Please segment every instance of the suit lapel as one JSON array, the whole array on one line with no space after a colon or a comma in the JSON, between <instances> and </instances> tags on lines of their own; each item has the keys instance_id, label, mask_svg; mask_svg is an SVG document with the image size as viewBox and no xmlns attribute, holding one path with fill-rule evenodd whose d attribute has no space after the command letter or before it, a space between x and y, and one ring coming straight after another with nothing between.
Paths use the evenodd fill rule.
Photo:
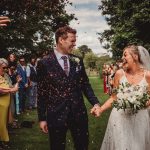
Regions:
<instances>
[{"instance_id":1,"label":"suit lapel","mask_svg":"<svg viewBox=\"0 0 150 150\"><path fill-rule=\"evenodd\" d=\"M74 61L73 60L73 56L71 55L69 55L70 69L69 76L72 76L73 77L75 73L76 69L76 65Z\"/></svg>"},{"instance_id":2,"label":"suit lapel","mask_svg":"<svg viewBox=\"0 0 150 150\"><path fill-rule=\"evenodd\" d=\"M56 70L56 72L60 73L62 75L67 77L66 73L65 72L59 63L55 54L54 51L51 53L50 59L51 59L54 66Z\"/></svg>"},{"instance_id":3,"label":"suit lapel","mask_svg":"<svg viewBox=\"0 0 150 150\"><path fill-rule=\"evenodd\" d=\"M76 71L76 62L74 61L74 57L71 55L69 55L69 59L70 67L69 76L67 76L65 72L59 63L55 54L53 50L50 54L50 58L49 58L51 63L52 63L54 69L59 75L60 73L60 77L64 76L68 78L71 78L75 75Z\"/></svg>"}]
</instances>

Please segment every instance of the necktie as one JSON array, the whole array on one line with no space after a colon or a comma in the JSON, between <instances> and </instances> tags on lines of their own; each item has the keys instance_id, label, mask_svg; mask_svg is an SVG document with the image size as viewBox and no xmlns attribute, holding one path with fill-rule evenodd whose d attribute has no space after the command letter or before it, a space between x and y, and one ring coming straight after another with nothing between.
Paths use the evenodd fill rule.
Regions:
<instances>
[{"instance_id":1,"label":"necktie","mask_svg":"<svg viewBox=\"0 0 150 150\"><path fill-rule=\"evenodd\" d=\"M61 58L63 59L64 63L64 70L67 76L69 75L69 70L67 60L67 56L62 56Z\"/></svg>"}]
</instances>

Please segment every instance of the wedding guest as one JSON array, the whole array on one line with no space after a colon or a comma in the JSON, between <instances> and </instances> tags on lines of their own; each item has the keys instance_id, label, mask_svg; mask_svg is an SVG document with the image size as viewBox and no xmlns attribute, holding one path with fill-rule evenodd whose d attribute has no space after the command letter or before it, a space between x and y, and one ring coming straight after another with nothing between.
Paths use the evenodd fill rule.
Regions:
<instances>
[{"instance_id":1,"label":"wedding guest","mask_svg":"<svg viewBox=\"0 0 150 150\"><path fill-rule=\"evenodd\" d=\"M10 66L15 66L16 68L17 64L17 59L15 54L14 53L10 53L7 60L8 60L9 67Z\"/></svg>"},{"instance_id":2,"label":"wedding guest","mask_svg":"<svg viewBox=\"0 0 150 150\"><path fill-rule=\"evenodd\" d=\"M21 80L21 78L18 74L16 69L16 65L12 64L9 64L9 76L11 80L12 84L13 85L15 85L18 81L18 84ZM19 99L17 99L18 91L12 94L12 98L13 100L11 102L11 108L13 111L14 116L17 114L19 114ZM14 104L13 102L14 100ZM15 122L14 124L16 124Z\"/></svg>"},{"instance_id":3,"label":"wedding guest","mask_svg":"<svg viewBox=\"0 0 150 150\"><path fill-rule=\"evenodd\" d=\"M112 109L105 134L101 148L101 150L149 150L150 146L150 119L147 108L150 104L149 96L148 94L150 91L150 70L150 57L148 51L144 47L140 46L130 45L125 48L123 54L123 69L118 70L115 75L114 80L114 85L116 88L116 92L114 92L110 98L102 105L100 109L94 110L90 110L94 115L99 116L106 110L112 106L112 104L118 104Z\"/></svg>"},{"instance_id":4,"label":"wedding guest","mask_svg":"<svg viewBox=\"0 0 150 150\"><path fill-rule=\"evenodd\" d=\"M26 64L24 56L21 56L19 59L19 63L17 67L17 71L18 75L23 79L19 82L19 105L20 113L25 111L26 103L26 92L28 87L28 83L26 71Z\"/></svg>"},{"instance_id":5,"label":"wedding guest","mask_svg":"<svg viewBox=\"0 0 150 150\"><path fill-rule=\"evenodd\" d=\"M29 71L28 71L29 73L28 78L30 86L29 97L29 108L31 109L35 109L37 106L37 73L36 68L37 64L37 60L35 56L31 56L30 60L30 64L28 65Z\"/></svg>"},{"instance_id":6,"label":"wedding guest","mask_svg":"<svg viewBox=\"0 0 150 150\"><path fill-rule=\"evenodd\" d=\"M106 93L108 93L107 85L106 87L107 81L106 68L106 64L104 64L103 67L102 71L103 81L103 87L104 93L108 94Z\"/></svg>"},{"instance_id":7,"label":"wedding guest","mask_svg":"<svg viewBox=\"0 0 150 150\"><path fill-rule=\"evenodd\" d=\"M17 69L17 59L15 54L13 53L11 53L8 57L8 61L9 65L8 70L9 68L9 75L12 81L12 84L15 84L19 78L20 82L21 80L21 78L19 74L18 76ZM19 92L18 91L14 93L13 94L15 106L15 114L19 115L20 114L19 105Z\"/></svg>"},{"instance_id":8,"label":"wedding guest","mask_svg":"<svg viewBox=\"0 0 150 150\"><path fill-rule=\"evenodd\" d=\"M6 78L5 71L4 71L8 64L7 60L3 58L0 58L0 147L1 149L5 149L9 148L8 144L9 140L9 137L7 127L8 112L8 108L10 103L10 93L16 92L18 89L18 83L13 87L9 88L8 78Z\"/></svg>"},{"instance_id":9,"label":"wedding guest","mask_svg":"<svg viewBox=\"0 0 150 150\"><path fill-rule=\"evenodd\" d=\"M115 64L111 64L109 65L108 74L109 74L108 77L108 83L109 87L108 85L108 92L110 96L112 94L113 82L114 70L113 71L114 65Z\"/></svg>"}]
</instances>

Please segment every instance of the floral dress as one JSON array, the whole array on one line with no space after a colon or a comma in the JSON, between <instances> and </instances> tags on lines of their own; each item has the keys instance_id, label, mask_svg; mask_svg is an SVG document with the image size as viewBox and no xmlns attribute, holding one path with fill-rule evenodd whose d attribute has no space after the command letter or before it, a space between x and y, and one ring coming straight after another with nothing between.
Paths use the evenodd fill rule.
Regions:
<instances>
[{"instance_id":1,"label":"floral dress","mask_svg":"<svg viewBox=\"0 0 150 150\"><path fill-rule=\"evenodd\" d=\"M149 150L150 148L150 118L147 109L142 109L135 113L134 114L129 110L128 109L125 111L122 109L117 110L116 108L113 108L111 113L110 116L105 134L102 145L100 150ZM138 87L139 91L139 92L136 91L139 97L140 97L142 93L147 89L143 87L149 86L145 78L145 73L144 76L142 80L136 85L132 85L128 91L128 95L127 93L125 93L127 98L131 101L133 102L135 100L130 97L135 94L135 88L137 89ZM126 84L128 81L125 75L125 73L122 78L120 80L120 84ZM118 99L122 97L124 95L118 94L117 97ZM123 89L126 90L128 89Z\"/></svg>"}]
</instances>

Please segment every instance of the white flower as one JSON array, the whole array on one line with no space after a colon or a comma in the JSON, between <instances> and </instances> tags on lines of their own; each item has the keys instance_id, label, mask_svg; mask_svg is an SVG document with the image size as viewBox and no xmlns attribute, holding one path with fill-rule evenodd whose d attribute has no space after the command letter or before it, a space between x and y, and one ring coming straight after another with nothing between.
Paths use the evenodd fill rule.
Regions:
<instances>
[{"instance_id":1,"label":"white flower","mask_svg":"<svg viewBox=\"0 0 150 150\"><path fill-rule=\"evenodd\" d=\"M122 93L118 93L117 96L119 98L123 98L124 96L124 94Z\"/></svg>"},{"instance_id":2,"label":"white flower","mask_svg":"<svg viewBox=\"0 0 150 150\"><path fill-rule=\"evenodd\" d=\"M136 102L136 97L130 97L129 100L129 102L134 103Z\"/></svg>"},{"instance_id":3,"label":"white flower","mask_svg":"<svg viewBox=\"0 0 150 150\"><path fill-rule=\"evenodd\" d=\"M80 61L80 59L76 57L75 60L76 63L79 63Z\"/></svg>"},{"instance_id":4,"label":"white flower","mask_svg":"<svg viewBox=\"0 0 150 150\"><path fill-rule=\"evenodd\" d=\"M117 101L114 101L113 106L118 109L116 110L123 109L129 109L134 113L138 112L137 111L146 107L146 102L150 99L150 95L148 94L147 87L145 86L134 86L127 83L123 84L124 83L120 84L117 90L115 91L117 91L116 95L117 97Z\"/></svg>"},{"instance_id":5,"label":"white flower","mask_svg":"<svg viewBox=\"0 0 150 150\"><path fill-rule=\"evenodd\" d=\"M131 97L131 92L129 93L124 93L124 99L129 99L127 98Z\"/></svg>"}]
</instances>

